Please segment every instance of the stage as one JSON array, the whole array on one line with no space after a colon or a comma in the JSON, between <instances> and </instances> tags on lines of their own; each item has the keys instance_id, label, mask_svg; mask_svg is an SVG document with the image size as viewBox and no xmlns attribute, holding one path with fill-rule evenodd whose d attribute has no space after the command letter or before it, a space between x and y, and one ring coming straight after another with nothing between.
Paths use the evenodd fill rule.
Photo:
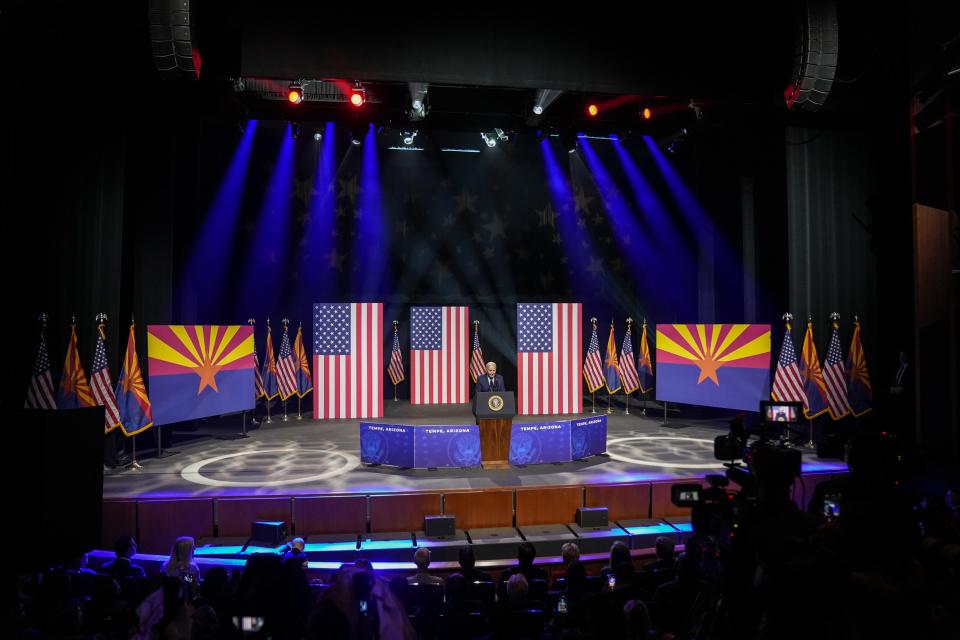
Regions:
<instances>
[{"instance_id":1,"label":"stage","mask_svg":"<svg viewBox=\"0 0 960 640\"><path fill-rule=\"evenodd\" d=\"M360 463L359 421L278 420L249 429L249 438L232 440L216 438L240 430L239 415L227 424L203 429L187 440L179 432L173 447L180 453L162 458L143 459L141 469L114 469L104 473L104 497L137 499L242 496L288 496L401 493L423 491L608 484L666 481L722 472L722 464L713 458L713 438L727 430L724 420L686 419L671 412L668 424L664 425L662 408L651 404L647 416L640 415L640 408L634 406L632 415L624 415L622 405L607 417L607 454L569 463L532 465L488 472L479 468L428 470L365 466ZM473 424L469 405L412 405L387 401L383 423L394 421L410 424ZM811 449L803 448L803 474L844 472L847 466L841 461L817 459ZM516 417L515 422L543 422L548 416Z\"/></svg>"}]
</instances>

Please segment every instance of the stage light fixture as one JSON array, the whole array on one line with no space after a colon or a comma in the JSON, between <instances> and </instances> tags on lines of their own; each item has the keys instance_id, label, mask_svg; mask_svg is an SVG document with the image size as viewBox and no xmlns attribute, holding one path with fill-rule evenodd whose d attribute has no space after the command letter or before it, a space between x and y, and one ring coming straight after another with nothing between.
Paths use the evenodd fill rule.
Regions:
<instances>
[{"instance_id":1,"label":"stage light fixture","mask_svg":"<svg viewBox=\"0 0 960 640\"><path fill-rule=\"evenodd\" d=\"M415 139L418 134L417 129L412 131L406 131L402 132L402 138L403 144L409 146L413 144Z\"/></svg>"},{"instance_id":2,"label":"stage light fixture","mask_svg":"<svg viewBox=\"0 0 960 640\"><path fill-rule=\"evenodd\" d=\"M294 83L289 85L287 97L289 103L297 105L301 103L304 97L302 84Z\"/></svg>"},{"instance_id":3,"label":"stage light fixture","mask_svg":"<svg viewBox=\"0 0 960 640\"><path fill-rule=\"evenodd\" d=\"M641 117L645 120L650 120L653 116L653 110L649 107L643 107L640 112Z\"/></svg>"},{"instance_id":4,"label":"stage light fixture","mask_svg":"<svg viewBox=\"0 0 960 640\"><path fill-rule=\"evenodd\" d=\"M409 120L421 120L427 115L428 109L427 102L428 84L421 82L409 82L408 86L411 102L411 108L408 114Z\"/></svg>"},{"instance_id":5,"label":"stage light fixture","mask_svg":"<svg viewBox=\"0 0 960 640\"><path fill-rule=\"evenodd\" d=\"M358 83L351 91L349 97L349 101L354 107L358 107L362 106L365 102L365 91L362 86Z\"/></svg>"},{"instance_id":6,"label":"stage light fixture","mask_svg":"<svg viewBox=\"0 0 960 640\"><path fill-rule=\"evenodd\" d=\"M496 147L498 139L495 133L482 132L481 136L488 148Z\"/></svg>"},{"instance_id":7,"label":"stage light fixture","mask_svg":"<svg viewBox=\"0 0 960 640\"><path fill-rule=\"evenodd\" d=\"M349 131L349 140L352 146L360 146L363 140L361 130L356 127L351 127Z\"/></svg>"},{"instance_id":8,"label":"stage light fixture","mask_svg":"<svg viewBox=\"0 0 960 640\"><path fill-rule=\"evenodd\" d=\"M499 142L505 143L509 141L509 136L505 133L503 129L499 128L494 128L494 132Z\"/></svg>"},{"instance_id":9,"label":"stage light fixture","mask_svg":"<svg viewBox=\"0 0 960 640\"><path fill-rule=\"evenodd\" d=\"M595 104L590 103L587 108L587 113L592 117L598 116L599 111L599 107Z\"/></svg>"},{"instance_id":10,"label":"stage light fixture","mask_svg":"<svg viewBox=\"0 0 960 640\"><path fill-rule=\"evenodd\" d=\"M540 104L535 104L532 108L533 113L536 115L542 115L544 110L543 106Z\"/></svg>"},{"instance_id":11,"label":"stage light fixture","mask_svg":"<svg viewBox=\"0 0 960 640\"><path fill-rule=\"evenodd\" d=\"M572 154L576 152L578 140L576 133L569 131L562 131L560 134L561 143L568 153Z\"/></svg>"},{"instance_id":12,"label":"stage light fixture","mask_svg":"<svg viewBox=\"0 0 960 640\"><path fill-rule=\"evenodd\" d=\"M313 139L318 142L322 140L322 134L319 130L315 130L313 134Z\"/></svg>"},{"instance_id":13,"label":"stage light fixture","mask_svg":"<svg viewBox=\"0 0 960 640\"><path fill-rule=\"evenodd\" d=\"M549 89L538 89L532 105L532 111L534 115L538 116L542 115L549 106L563 93L561 90Z\"/></svg>"}]
</instances>

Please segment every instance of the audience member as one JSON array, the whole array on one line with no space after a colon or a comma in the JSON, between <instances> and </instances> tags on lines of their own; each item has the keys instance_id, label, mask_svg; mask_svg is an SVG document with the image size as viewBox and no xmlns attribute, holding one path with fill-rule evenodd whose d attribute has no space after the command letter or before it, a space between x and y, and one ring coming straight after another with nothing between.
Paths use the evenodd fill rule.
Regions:
<instances>
[{"instance_id":1,"label":"audience member","mask_svg":"<svg viewBox=\"0 0 960 640\"><path fill-rule=\"evenodd\" d=\"M507 582L514 574L521 574L526 578L525 583L534 580L547 581L547 573L543 568L534 566L534 561L536 557L536 547L531 543L525 541L518 546L518 564L505 570L501 575L501 583Z\"/></svg>"},{"instance_id":2,"label":"audience member","mask_svg":"<svg viewBox=\"0 0 960 640\"><path fill-rule=\"evenodd\" d=\"M551 589L555 589L555 583L558 578L563 578L567 568L571 562L580 560L580 549L575 543L567 542L561 548L561 559L562 563L560 567L553 571L551 575Z\"/></svg>"},{"instance_id":3,"label":"audience member","mask_svg":"<svg viewBox=\"0 0 960 640\"><path fill-rule=\"evenodd\" d=\"M417 572L413 575L407 578L408 584L434 584L443 585L443 579L437 576L430 575L427 570L431 561L431 555L430 550L424 547L419 547L414 555L414 562L417 568Z\"/></svg>"},{"instance_id":4,"label":"audience member","mask_svg":"<svg viewBox=\"0 0 960 640\"><path fill-rule=\"evenodd\" d=\"M174 543L169 557L162 567L162 573L170 577L180 577L187 581L196 583L199 579L199 568L194 559L195 541L191 536L179 536Z\"/></svg>"},{"instance_id":5,"label":"audience member","mask_svg":"<svg viewBox=\"0 0 960 640\"><path fill-rule=\"evenodd\" d=\"M114 545L115 559L104 564L101 568L101 573L108 574L118 578L124 578L128 577L142 579L146 577L146 572L142 567L132 561L133 556L137 553L138 548L135 540L132 536L124 536L116 540Z\"/></svg>"},{"instance_id":6,"label":"audience member","mask_svg":"<svg viewBox=\"0 0 960 640\"><path fill-rule=\"evenodd\" d=\"M635 581L636 575L636 570L631 556L629 547L621 541L616 541L611 545L609 559L609 564L601 570L601 579L606 588L617 588L629 585ZM615 579L611 585L611 576Z\"/></svg>"},{"instance_id":7,"label":"audience member","mask_svg":"<svg viewBox=\"0 0 960 640\"><path fill-rule=\"evenodd\" d=\"M308 558L305 549L305 543L304 539L300 537L295 537L290 543L289 548L285 553L282 560L285 565L289 561L298 562L305 570L308 566Z\"/></svg>"}]
</instances>

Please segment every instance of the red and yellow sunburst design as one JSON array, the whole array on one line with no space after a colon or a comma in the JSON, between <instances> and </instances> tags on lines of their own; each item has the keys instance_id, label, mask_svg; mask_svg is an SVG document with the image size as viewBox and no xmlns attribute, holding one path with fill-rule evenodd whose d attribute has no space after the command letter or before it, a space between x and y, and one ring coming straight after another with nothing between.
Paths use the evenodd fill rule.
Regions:
<instances>
[{"instance_id":1,"label":"red and yellow sunburst design","mask_svg":"<svg viewBox=\"0 0 960 640\"><path fill-rule=\"evenodd\" d=\"M208 325L153 325L148 328L148 347L150 376L194 374L199 378L196 391L198 396L208 387L214 392L219 393L217 374L225 370L252 369L253 339L252 328L235 325L228 326Z\"/></svg>"},{"instance_id":2,"label":"red and yellow sunburst design","mask_svg":"<svg viewBox=\"0 0 960 640\"><path fill-rule=\"evenodd\" d=\"M58 409L67 409L83 407L93 407L97 405L80 359L77 344L76 326L72 324L70 337L58 393L57 405Z\"/></svg>"},{"instance_id":3,"label":"red and yellow sunburst design","mask_svg":"<svg viewBox=\"0 0 960 640\"><path fill-rule=\"evenodd\" d=\"M678 324L674 325L657 325L656 344L658 363L695 364L700 370L697 385L707 380L719 387L718 370L722 367L753 368L769 368L771 342L769 325L733 324L694 325Z\"/></svg>"}]
</instances>

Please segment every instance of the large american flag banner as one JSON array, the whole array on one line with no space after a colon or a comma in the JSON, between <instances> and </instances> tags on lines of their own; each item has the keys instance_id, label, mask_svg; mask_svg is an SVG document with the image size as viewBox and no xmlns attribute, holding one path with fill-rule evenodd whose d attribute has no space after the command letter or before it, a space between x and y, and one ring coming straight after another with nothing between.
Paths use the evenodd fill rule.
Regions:
<instances>
[{"instance_id":1,"label":"large american flag banner","mask_svg":"<svg viewBox=\"0 0 960 640\"><path fill-rule=\"evenodd\" d=\"M105 433L111 431L120 425L120 418L113 384L108 367L105 344L105 325L101 322L98 326L92 370L90 382L93 395L97 404L104 407L105 424L104 422Z\"/></svg>"},{"instance_id":2,"label":"large american flag banner","mask_svg":"<svg viewBox=\"0 0 960 640\"><path fill-rule=\"evenodd\" d=\"M582 411L581 372L582 342L581 331L582 318L581 303L519 303L517 307L518 339L518 413L522 415L557 414L578 413Z\"/></svg>"},{"instance_id":3,"label":"large american flag banner","mask_svg":"<svg viewBox=\"0 0 960 640\"><path fill-rule=\"evenodd\" d=\"M771 397L775 400L781 402L802 402L805 409L810 409L804 387L803 379L799 369L796 353L791 334L791 325L787 322L784 337L777 365L771 390Z\"/></svg>"},{"instance_id":4,"label":"large american flag banner","mask_svg":"<svg viewBox=\"0 0 960 640\"><path fill-rule=\"evenodd\" d=\"M45 338L45 328L41 328L40 339L38 350L24 407L28 409L39 409L56 410L56 405L50 367L49 356Z\"/></svg>"},{"instance_id":5,"label":"large american flag banner","mask_svg":"<svg viewBox=\"0 0 960 640\"><path fill-rule=\"evenodd\" d=\"M410 344L411 404L452 404L469 402L468 383L468 306L448 306L444 307L411 307Z\"/></svg>"},{"instance_id":6,"label":"large american flag banner","mask_svg":"<svg viewBox=\"0 0 960 640\"><path fill-rule=\"evenodd\" d=\"M845 369L841 351L839 333L839 323L834 319L832 332L823 367L823 375L826 386L829 413L833 419L837 420L852 412L848 399Z\"/></svg>"},{"instance_id":7,"label":"large american flag banner","mask_svg":"<svg viewBox=\"0 0 960 640\"><path fill-rule=\"evenodd\" d=\"M284 321L284 328L277 363L278 386L281 399L285 400L297 393L297 378L296 373L297 367L289 338L288 321Z\"/></svg>"},{"instance_id":8,"label":"large american flag banner","mask_svg":"<svg viewBox=\"0 0 960 640\"><path fill-rule=\"evenodd\" d=\"M370 418L383 416L382 368L382 333L383 303L314 304L314 417L318 419L345 418Z\"/></svg>"}]
</instances>

